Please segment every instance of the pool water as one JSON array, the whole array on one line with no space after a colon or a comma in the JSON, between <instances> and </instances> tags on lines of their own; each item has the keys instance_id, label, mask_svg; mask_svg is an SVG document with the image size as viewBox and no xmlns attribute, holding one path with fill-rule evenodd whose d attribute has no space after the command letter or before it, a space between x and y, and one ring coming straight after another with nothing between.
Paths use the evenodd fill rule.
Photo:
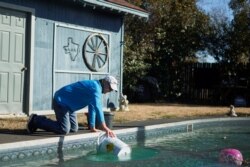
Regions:
<instances>
[{"instance_id":1,"label":"pool water","mask_svg":"<svg viewBox=\"0 0 250 167\"><path fill-rule=\"evenodd\" d=\"M36 167L40 166L49 167L108 167L231 167L227 164L220 164L218 161L220 151L225 148L232 148L240 150L244 159L250 162L250 125L248 121L244 122L239 121L232 125L231 123L207 124L201 126L197 125L194 126L194 131L156 136L155 135L151 136L149 140L137 141L132 140L126 143L132 147L132 153L130 156L120 159L112 154L97 154L96 150L90 149L90 150L80 147L73 149L65 149L59 146L57 151L50 154L44 154L41 156L31 156L25 159L20 159L3 162L0 162L0 167L8 167L12 166L25 167ZM241 166L250 166L249 162Z\"/></svg>"},{"instance_id":2,"label":"pool water","mask_svg":"<svg viewBox=\"0 0 250 167\"><path fill-rule=\"evenodd\" d=\"M132 155L126 159L119 159L111 154L98 154L94 151L90 152L86 155L81 156L63 162L63 166L67 167L68 166L106 166L110 167L115 166L127 166L132 167L136 166L155 167L200 167L204 166L208 167L228 167L228 164L220 164L218 161L218 157L221 150L225 148L234 148L240 150L244 158L250 160L250 127L246 126L234 126L232 127L213 127L204 129L196 130L193 132L184 133L162 137L158 139L156 138L137 145L132 145Z\"/></svg>"},{"instance_id":3,"label":"pool water","mask_svg":"<svg viewBox=\"0 0 250 167\"><path fill-rule=\"evenodd\" d=\"M138 160L142 160L150 158L155 156L160 152L156 149L143 147L134 147L132 150L132 154L128 156L124 156L117 158L119 157L115 156L111 153L107 154L103 153L101 154L97 154L95 151L88 154L84 159L92 161L103 162L114 162L123 161Z\"/></svg>"}]
</instances>

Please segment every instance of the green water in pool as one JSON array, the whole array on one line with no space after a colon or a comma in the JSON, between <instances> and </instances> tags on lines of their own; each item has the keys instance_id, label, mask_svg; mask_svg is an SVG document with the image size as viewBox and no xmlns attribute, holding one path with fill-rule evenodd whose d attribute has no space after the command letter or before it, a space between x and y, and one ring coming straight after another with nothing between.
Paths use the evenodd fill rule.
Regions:
<instances>
[{"instance_id":1,"label":"green water in pool","mask_svg":"<svg viewBox=\"0 0 250 167\"><path fill-rule=\"evenodd\" d=\"M126 158L120 159L112 154L99 154L94 150L86 150L82 148L78 148L70 151L64 150L58 151L53 155L49 155L45 158L42 156L31 157L30 159L26 159L8 162L0 164L0 166L12 166L27 167L31 166L34 167L38 166L79 167L138 167L212 167L227 167L231 165L219 163L218 159L220 151L225 148L232 148L237 149L242 153L244 160L250 161L250 126L242 124L239 126L236 125L232 126L211 126L185 133L171 134L159 137L155 137L149 140L128 143L132 148L132 154ZM245 163L244 166L250 166L249 164Z\"/></svg>"},{"instance_id":2,"label":"green water in pool","mask_svg":"<svg viewBox=\"0 0 250 167\"><path fill-rule=\"evenodd\" d=\"M64 162L64 166L78 165L82 164L82 166L127 166L131 167L136 166L150 166L163 167L167 166L174 167L199 167L203 166L216 167L222 167L231 166L228 164L223 164L219 163L218 159L220 151L225 148L234 148L240 150L244 158L250 160L250 127L246 126L233 127L216 127L207 128L191 132L173 135L169 135L162 138L150 140L140 144L132 146L132 152L131 156L125 159L120 159L115 156L111 154L98 154L95 152L91 152L84 156Z\"/></svg>"}]
</instances>

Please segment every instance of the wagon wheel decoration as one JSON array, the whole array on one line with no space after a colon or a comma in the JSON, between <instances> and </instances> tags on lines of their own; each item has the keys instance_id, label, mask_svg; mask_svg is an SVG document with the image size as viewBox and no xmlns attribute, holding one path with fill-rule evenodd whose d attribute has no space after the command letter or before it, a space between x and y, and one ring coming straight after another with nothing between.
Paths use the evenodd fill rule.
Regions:
<instances>
[{"instance_id":1,"label":"wagon wheel decoration","mask_svg":"<svg viewBox=\"0 0 250 167\"><path fill-rule=\"evenodd\" d=\"M108 61L109 54L109 50L108 45L106 41L102 35L96 33L91 35L86 39L83 50L83 58L85 63L90 70L95 71L99 71L105 67Z\"/></svg>"}]
</instances>

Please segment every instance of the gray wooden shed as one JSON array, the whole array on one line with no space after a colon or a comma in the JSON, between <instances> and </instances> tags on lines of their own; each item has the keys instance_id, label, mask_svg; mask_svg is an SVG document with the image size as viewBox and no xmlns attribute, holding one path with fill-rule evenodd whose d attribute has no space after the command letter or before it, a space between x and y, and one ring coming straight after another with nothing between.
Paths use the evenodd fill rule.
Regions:
<instances>
[{"instance_id":1,"label":"gray wooden shed","mask_svg":"<svg viewBox=\"0 0 250 167\"><path fill-rule=\"evenodd\" d=\"M130 14L144 18L148 18L148 13L144 10L136 6L130 4L123 0L10 0L0 0L0 114L29 114L33 113L42 114L47 114L52 112L52 100L54 92L61 87L65 85L79 80L88 79L99 79L108 74L118 77L119 83L119 92L103 96L103 103L105 108L112 106L119 107L118 100L122 90L123 41L124 31L124 24L123 19L126 14Z\"/></svg>"}]
</instances>

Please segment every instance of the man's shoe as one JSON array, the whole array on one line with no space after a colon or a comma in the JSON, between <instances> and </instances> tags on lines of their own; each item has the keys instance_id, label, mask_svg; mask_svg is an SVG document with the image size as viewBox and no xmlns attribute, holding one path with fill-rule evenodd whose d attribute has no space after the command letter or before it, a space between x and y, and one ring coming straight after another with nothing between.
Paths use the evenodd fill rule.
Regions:
<instances>
[{"instance_id":1,"label":"man's shoe","mask_svg":"<svg viewBox=\"0 0 250 167\"><path fill-rule=\"evenodd\" d=\"M35 117L37 117L37 115L35 114L31 114L27 123L26 128L28 133L30 134L34 133L37 129L37 127L35 127L34 122Z\"/></svg>"}]
</instances>

